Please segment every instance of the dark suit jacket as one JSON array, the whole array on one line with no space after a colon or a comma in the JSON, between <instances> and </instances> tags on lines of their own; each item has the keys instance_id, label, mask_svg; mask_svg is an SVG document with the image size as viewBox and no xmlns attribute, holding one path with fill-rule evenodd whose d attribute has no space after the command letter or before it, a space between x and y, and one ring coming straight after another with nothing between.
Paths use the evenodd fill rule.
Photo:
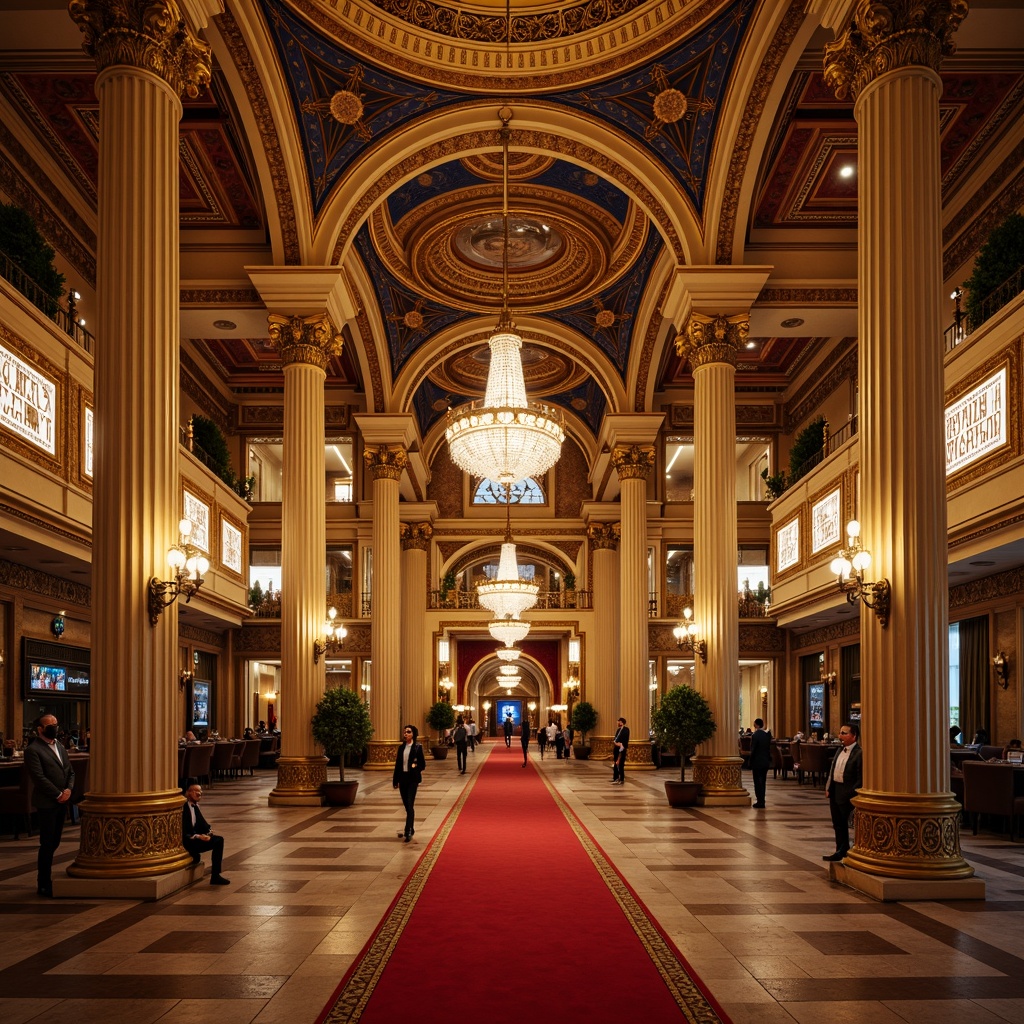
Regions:
<instances>
[{"instance_id":1,"label":"dark suit jacket","mask_svg":"<svg viewBox=\"0 0 1024 1024\"><path fill-rule=\"evenodd\" d=\"M524 748L528 745L531 734L529 723L524 719L521 725L521 743Z\"/></svg>"},{"instance_id":2,"label":"dark suit jacket","mask_svg":"<svg viewBox=\"0 0 1024 1024\"><path fill-rule=\"evenodd\" d=\"M836 782L833 777L836 760L839 755L838 751L829 770L827 786L830 797L838 801L850 800L862 786L862 777L863 757L860 742L852 745L847 763L844 772L844 779L842 783Z\"/></svg>"},{"instance_id":3,"label":"dark suit jacket","mask_svg":"<svg viewBox=\"0 0 1024 1024\"><path fill-rule=\"evenodd\" d=\"M418 785L422 777L422 773L426 766L423 748L419 742L414 742L410 753L408 773L409 779ZM401 742L397 747L393 781L394 785L397 786L405 773L403 751L406 744Z\"/></svg>"},{"instance_id":4,"label":"dark suit jacket","mask_svg":"<svg viewBox=\"0 0 1024 1024\"><path fill-rule=\"evenodd\" d=\"M772 763L771 752L771 736L769 732L763 729L755 729L750 738L749 764L751 769L769 769Z\"/></svg>"},{"instance_id":5,"label":"dark suit jacket","mask_svg":"<svg viewBox=\"0 0 1024 1024\"><path fill-rule=\"evenodd\" d=\"M622 726L616 733L613 739L613 748L614 750L613 759L617 760L621 758L625 758L629 742L630 731L628 726ZM621 743L623 748L614 747L614 743Z\"/></svg>"},{"instance_id":6,"label":"dark suit jacket","mask_svg":"<svg viewBox=\"0 0 1024 1024\"><path fill-rule=\"evenodd\" d=\"M197 835L205 835L210 833L211 828L203 815L199 805L195 805L196 821L194 826L192 822L189 801L187 799L182 809L182 834L183 842L187 847L187 842Z\"/></svg>"},{"instance_id":7,"label":"dark suit jacket","mask_svg":"<svg viewBox=\"0 0 1024 1024\"><path fill-rule=\"evenodd\" d=\"M24 754L25 766L31 777L33 785L32 803L35 807L41 809L52 809L58 806L58 798L65 789L72 789L75 777L67 751L59 741L54 741L54 748L61 758L59 762L45 741L37 737L32 739L25 749Z\"/></svg>"}]
</instances>

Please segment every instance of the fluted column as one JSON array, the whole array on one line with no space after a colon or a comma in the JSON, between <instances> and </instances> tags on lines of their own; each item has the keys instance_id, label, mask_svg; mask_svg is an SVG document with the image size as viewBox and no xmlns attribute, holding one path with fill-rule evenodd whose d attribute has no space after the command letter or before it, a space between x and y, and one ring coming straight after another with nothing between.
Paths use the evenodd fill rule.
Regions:
<instances>
[{"instance_id":1,"label":"fluted column","mask_svg":"<svg viewBox=\"0 0 1024 1024\"><path fill-rule=\"evenodd\" d=\"M121 894L143 895L127 881L165 875L191 862L181 845L180 812L183 800L176 782L178 619L176 604L165 609L154 627L148 618L147 585L153 574L168 579L167 550L175 541L183 504L178 484L179 262L178 126L183 91L194 97L210 80L210 48L191 32L174 1L118 4L73 0L68 11L84 33L84 48L96 61L100 121L97 242L97 303L103 334L95 359L96 434L93 509L93 675L102 685L94 686L91 716L93 739L87 797L82 804L81 848L67 873L77 879L117 881ZM55 878L56 895L68 895L94 884Z\"/></svg>"},{"instance_id":2,"label":"fluted column","mask_svg":"<svg viewBox=\"0 0 1024 1024\"><path fill-rule=\"evenodd\" d=\"M372 662L370 710L374 733L368 748L367 769L391 770L400 736L399 706L400 700L401 589L400 585L399 482L408 461L408 453L401 445L380 445L364 449L364 463L373 480L373 571L371 656Z\"/></svg>"},{"instance_id":3,"label":"fluted column","mask_svg":"<svg viewBox=\"0 0 1024 1024\"><path fill-rule=\"evenodd\" d=\"M646 509L647 483L655 463L655 448L649 445L616 445L611 454L620 484L621 529L619 551L620 570L619 687L619 710L612 712L612 722L620 716L625 718L630 729L631 740L627 756L628 764L641 768L653 768L649 738L650 725L648 619L648 587Z\"/></svg>"},{"instance_id":4,"label":"fluted column","mask_svg":"<svg viewBox=\"0 0 1024 1024\"><path fill-rule=\"evenodd\" d=\"M694 618L707 645L707 663L695 658L695 686L711 704L717 726L714 737L702 744L693 760L694 779L703 785L702 802L711 805L750 803L750 796L741 784L742 760L737 751L736 732L739 704L737 565L738 544L735 475L736 416L734 392L736 357L750 325L746 314L710 316L692 312L679 346L689 359L694 378Z\"/></svg>"},{"instance_id":5,"label":"fluted column","mask_svg":"<svg viewBox=\"0 0 1024 1024\"><path fill-rule=\"evenodd\" d=\"M267 799L270 805L309 805L322 803L321 786L326 780L326 761L312 737L311 720L326 685L326 661L314 662L314 643L321 638L325 613L325 587L326 529L325 525L324 388L328 359L341 351L341 341L327 313L302 317L271 314L268 318L270 340L280 353L284 375L284 423L282 465L282 486L281 695L282 740L277 783Z\"/></svg>"},{"instance_id":6,"label":"fluted column","mask_svg":"<svg viewBox=\"0 0 1024 1024\"><path fill-rule=\"evenodd\" d=\"M433 700L434 682L432 675L433 658L429 657L426 639L425 619L428 561L428 551L433 532L431 524L426 522L400 524L401 560L401 660L399 705L399 722L419 725Z\"/></svg>"},{"instance_id":7,"label":"fluted column","mask_svg":"<svg viewBox=\"0 0 1024 1024\"><path fill-rule=\"evenodd\" d=\"M847 883L882 898L976 897L984 888L960 853L958 805L950 793L947 741L947 552L942 331L939 113L941 56L954 52L952 36L968 9L963 0L874 0L858 3L842 37L826 48L825 74L841 99L853 95L858 126L859 258L860 508L861 542L873 555L872 579L889 578L894 595L887 629L867 608L861 608L864 787L855 801L855 844L840 873Z\"/></svg>"},{"instance_id":8,"label":"fluted column","mask_svg":"<svg viewBox=\"0 0 1024 1024\"><path fill-rule=\"evenodd\" d=\"M591 585L594 613L594 633L588 645L590 653L582 698L592 703L598 714L597 728L588 737L591 748L591 758L611 759L613 737L620 706L619 683L617 668L619 663L619 570L617 549L620 530L619 523L592 522L587 526L587 535L592 554L592 576Z\"/></svg>"}]
</instances>

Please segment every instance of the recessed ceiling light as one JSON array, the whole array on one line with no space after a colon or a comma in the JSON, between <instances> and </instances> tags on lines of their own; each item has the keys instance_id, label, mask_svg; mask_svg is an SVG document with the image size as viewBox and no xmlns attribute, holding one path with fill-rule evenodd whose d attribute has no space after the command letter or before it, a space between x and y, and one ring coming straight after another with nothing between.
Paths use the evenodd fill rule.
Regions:
<instances>
[{"instance_id":1,"label":"recessed ceiling light","mask_svg":"<svg viewBox=\"0 0 1024 1024\"><path fill-rule=\"evenodd\" d=\"M853 176L855 172L854 166L850 165L845 165L841 167L839 173L842 178L849 178Z\"/></svg>"},{"instance_id":2,"label":"recessed ceiling light","mask_svg":"<svg viewBox=\"0 0 1024 1024\"><path fill-rule=\"evenodd\" d=\"M803 318L797 317L792 317L781 322L781 327L789 329L802 326L805 322Z\"/></svg>"},{"instance_id":3,"label":"recessed ceiling light","mask_svg":"<svg viewBox=\"0 0 1024 1024\"><path fill-rule=\"evenodd\" d=\"M236 329L237 325L236 323L225 319L222 319L214 321L213 326L222 330L231 330Z\"/></svg>"},{"instance_id":4,"label":"recessed ceiling light","mask_svg":"<svg viewBox=\"0 0 1024 1024\"><path fill-rule=\"evenodd\" d=\"M748 340L745 345L746 349L751 350L757 348L757 343L752 340Z\"/></svg>"}]
</instances>

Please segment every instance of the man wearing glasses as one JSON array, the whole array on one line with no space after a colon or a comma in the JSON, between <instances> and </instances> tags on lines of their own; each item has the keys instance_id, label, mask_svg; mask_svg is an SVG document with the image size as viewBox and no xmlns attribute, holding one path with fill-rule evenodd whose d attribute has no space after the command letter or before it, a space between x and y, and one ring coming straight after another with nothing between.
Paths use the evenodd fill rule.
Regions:
<instances>
[{"instance_id":1,"label":"man wearing glasses","mask_svg":"<svg viewBox=\"0 0 1024 1024\"><path fill-rule=\"evenodd\" d=\"M849 851L849 819L853 809L852 799L862 785L862 768L863 758L859 740L860 729L857 723L846 723L841 727L839 737L841 746L833 761L828 774L826 789L835 836L836 849L833 854L824 856L823 860L831 862L841 861Z\"/></svg>"}]
</instances>

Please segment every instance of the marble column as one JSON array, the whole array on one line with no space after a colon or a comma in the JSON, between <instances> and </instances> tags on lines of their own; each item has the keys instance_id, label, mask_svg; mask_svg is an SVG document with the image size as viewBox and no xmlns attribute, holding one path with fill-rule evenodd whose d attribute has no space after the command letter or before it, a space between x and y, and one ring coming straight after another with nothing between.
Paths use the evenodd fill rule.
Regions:
<instances>
[{"instance_id":1,"label":"marble column","mask_svg":"<svg viewBox=\"0 0 1024 1024\"><path fill-rule=\"evenodd\" d=\"M891 613L887 627L869 609L861 607L861 671L864 718L864 785L855 801L855 846L835 877L880 899L977 898L985 889L961 854L959 840L960 808L949 791L948 731L947 544L945 471L941 269L942 250L939 139L940 61L954 50L953 34L968 10L964 0L875 0L857 3L839 38L825 49L825 75L840 99L853 98L858 130L858 192L860 449L859 512L862 545L872 553L871 579L892 581Z\"/></svg>"},{"instance_id":2,"label":"marble column","mask_svg":"<svg viewBox=\"0 0 1024 1024\"><path fill-rule=\"evenodd\" d=\"M284 373L284 411L282 500L281 677L280 714L283 725L277 784L267 798L270 805L309 805L322 803L321 786L326 780L326 759L318 749L312 736L311 719L326 686L326 661L314 662L314 643L321 638L326 614L325 575L326 541L325 509L324 390L328 360L340 352L342 341L326 312L307 316L272 314L268 317L270 340L280 354Z\"/></svg>"},{"instance_id":3,"label":"marble column","mask_svg":"<svg viewBox=\"0 0 1024 1024\"><path fill-rule=\"evenodd\" d=\"M92 648L94 686L91 715L93 741L78 853L65 879L55 872L54 893L154 897L165 893L169 874L191 862L181 843L180 814L183 801L176 779L178 720L178 612L172 603L151 626L147 585L152 577L170 578L166 551L177 540L182 501L178 472L179 374L179 180L178 133L182 92L194 97L211 81L210 47L194 35L174 1L118 4L72 0L68 12L84 33L84 49L96 62L100 122L97 239L97 304L102 336L95 358L95 484L93 500L93 603Z\"/></svg>"},{"instance_id":4,"label":"marble column","mask_svg":"<svg viewBox=\"0 0 1024 1024\"><path fill-rule=\"evenodd\" d=\"M408 452L400 445L379 444L364 449L364 465L372 477L373 523L373 571L371 655L372 662L370 710L374 733L369 748L365 769L392 770L395 750L400 739L401 617L399 492L399 481L408 462Z\"/></svg>"},{"instance_id":5,"label":"marble column","mask_svg":"<svg viewBox=\"0 0 1024 1024\"><path fill-rule=\"evenodd\" d=\"M701 745L693 761L693 780L702 783L702 803L710 805L750 804L750 796L741 783L742 760L737 749L740 677L739 673L737 557L738 549L735 471L736 430L735 389L736 356L750 326L747 314L713 316L692 312L676 348L689 359L694 378L694 619L707 646L707 662L695 657L695 684L713 708L717 729L713 737Z\"/></svg>"},{"instance_id":6,"label":"marble column","mask_svg":"<svg viewBox=\"0 0 1024 1024\"><path fill-rule=\"evenodd\" d=\"M618 672L619 656L619 571L617 550L620 531L620 523L591 522L586 529L592 556L593 634L588 645L588 663L582 698L592 703L598 714L597 727L588 737L591 748L591 758L610 760L612 756L612 741L620 700Z\"/></svg>"},{"instance_id":7,"label":"marble column","mask_svg":"<svg viewBox=\"0 0 1024 1024\"><path fill-rule=\"evenodd\" d=\"M611 712L611 721L624 717L630 730L627 764L637 768L653 769L649 742L650 716L648 621L648 580L646 514L647 483L656 461L655 449L652 445L624 444L613 447L612 458L620 484L621 530L619 548L620 576L619 669L619 709Z\"/></svg>"},{"instance_id":8,"label":"marble column","mask_svg":"<svg viewBox=\"0 0 1024 1024\"><path fill-rule=\"evenodd\" d=\"M428 552L434 529L429 522L400 524L401 560L401 655L399 703L398 707L400 724L411 723L420 728L426 711L434 700L433 660L426 641L425 611L427 599Z\"/></svg>"}]
</instances>

